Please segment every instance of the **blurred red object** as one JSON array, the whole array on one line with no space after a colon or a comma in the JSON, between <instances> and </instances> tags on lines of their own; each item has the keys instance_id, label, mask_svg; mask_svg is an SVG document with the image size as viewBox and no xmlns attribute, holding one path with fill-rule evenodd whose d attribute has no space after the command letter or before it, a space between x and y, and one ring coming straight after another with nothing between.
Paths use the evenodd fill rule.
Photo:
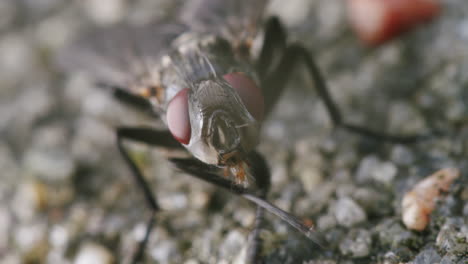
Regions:
<instances>
[{"instance_id":1,"label":"blurred red object","mask_svg":"<svg viewBox=\"0 0 468 264\"><path fill-rule=\"evenodd\" d=\"M349 18L354 29L358 35L366 44L373 45L381 44L397 36L415 25L428 20L439 14L441 8L439 0L347 0Z\"/></svg>"}]
</instances>

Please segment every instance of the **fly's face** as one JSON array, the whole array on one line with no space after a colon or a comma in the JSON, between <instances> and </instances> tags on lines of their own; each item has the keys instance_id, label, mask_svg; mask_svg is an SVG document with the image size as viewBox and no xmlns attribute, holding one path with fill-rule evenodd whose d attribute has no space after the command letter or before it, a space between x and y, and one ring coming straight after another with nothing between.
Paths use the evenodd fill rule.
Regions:
<instances>
[{"instance_id":1,"label":"fly's face","mask_svg":"<svg viewBox=\"0 0 468 264\"><path fill-rule=\"evenodd\" d=\"M193 87L182 90L170 102L167 111L167 121L170 131L179 142L183 143L192 154L203 162L229 168L233 174L239 178L243 178L243 165L246 155L256 147L259 139L260 126L263 116L263 97L259 88L251 78L242 73L229 73L220 78L213 78L194 83Z\"/></svg>"}]
</instances>

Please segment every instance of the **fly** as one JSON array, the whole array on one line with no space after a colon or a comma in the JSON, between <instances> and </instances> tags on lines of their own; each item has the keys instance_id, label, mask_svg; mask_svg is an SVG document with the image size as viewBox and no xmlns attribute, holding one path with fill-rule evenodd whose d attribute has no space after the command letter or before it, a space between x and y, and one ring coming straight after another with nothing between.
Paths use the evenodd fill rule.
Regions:
<instances>
[{"instance_id":1,"label":"fly","mask_svg":"<svg viewBox=\"0 0 468 264\"><path fill-rule=\"evenodd\" d=\"M310 53L298 43L287 43L287 35L279 20L273 17L265 20L262 14L267 1L233 0L198 0L189 2L179 9L172 22L161 21L144 26L134 27L124 25L92 34L75 45L60 59L67 69L85 68L95 76L100 86L110 89L117 99L149 113L166 124L168 130L156 130L150 127L117 127L117 140L118 148L153 212L148 224L146 236L134 257L135 264L142 259L145 246L155 219L155 215L160 209L151 189L123 144L126 139L174 150L183 150L191 154L190 158L168 157L169 161L184 172L239 195L257 205L255 227L251 237L253 246L247 257L247 262L257 263L260 257L259 228L263 220L264 209L277 216L321 246L325 244L321 236L294 216L269 203L266 199L270 185L270 173L265 160L255 149L260 139L261 126L283 91L290 75L298 63L305 65L314 83L314 87L324 103L334 124L338 127L374 138L398 142L413 142L420 136L395 136L372 131L367 128L345 122L338 107L334 102L323 78ZM263 25L263 43L258 54L252 52L253 44L260 30L259 25Z\"/></svg>"}]
</instances>

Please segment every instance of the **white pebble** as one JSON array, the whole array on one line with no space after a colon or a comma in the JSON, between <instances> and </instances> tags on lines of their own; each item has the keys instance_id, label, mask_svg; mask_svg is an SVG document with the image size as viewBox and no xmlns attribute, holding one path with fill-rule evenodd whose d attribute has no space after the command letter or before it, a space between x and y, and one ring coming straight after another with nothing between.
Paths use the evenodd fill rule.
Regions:
<instances>
[{"instance_id":1,"label":"white pebble","mask_svg":"<svg viewBox=\"0 0 468 264\"><path fill-rule=\"evenodd\" d=\"M108 249L101 245L94 243L87 243L82 245L74 260L73 264L109 264L114 262L114 258Z\"/></svg>"},{"instance_id":2,"label":"white pebble","mask_svg":"<svg viewBox=\"0 0 468 264\"><path fill-rule=\"evenodd\" d=\"M119 21L122 17L126 8L126 2L122 0L86 0L88 1L83 1L84 7L90 17L96 22L102 25L111 24Z\"/></svg>"},{"instance_id":3,"label":"white pebble","mask_svg":"<svg viewBox=\"0 0 468 264\"><path fill-rule=\"evenodd\" d=\"M13 199L13 205L12 207L15 214L21 221L25 221L33 219L36 215L36 213L43 209L47 206L47 192L46 187L44 184L32 181L25 181L19 185L16 193Z\"/></svg>"},{"instance_id":4,"label":"white pebble","mask_svg":"<svg viewBox=\"0 0 468 264\"><path fill-rule=\"evenodd\" d=\"M355 201L348 197L344 197L339 199L336 204L335 209L335 216L338 222L341 226L350 227L354 226L357 224L364 222L368 218L365 212Z\"/></svg>"}]
</instances>

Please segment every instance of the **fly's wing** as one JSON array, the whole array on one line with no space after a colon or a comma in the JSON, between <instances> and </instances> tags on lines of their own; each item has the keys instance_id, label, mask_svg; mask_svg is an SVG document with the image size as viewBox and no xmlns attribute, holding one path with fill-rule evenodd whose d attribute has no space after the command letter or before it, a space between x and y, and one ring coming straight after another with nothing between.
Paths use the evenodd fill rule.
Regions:
<instances>
[{"instance_id":1,"label":"fly's wing","mask_svg":"<svg viewBox=\"0 0 468 264\"><path fill-rule=\"evenodd\" d=\"M79 71L84 71L94 77L96 82L105 84L118 86L125 89L129 89L139 85L141 81L150 78L154 70L154 66L158 61L161 55L167 51L172 41L189 28L179 23L152 23L144 26L118 25L108 28L96 29L82 36L70 46L61 51L58 55L57 60L60 68L68 72Z\"/></svg>"},{"instance_id":2,"label":"fly's wing","mask_svg":"<svg viewBox=\"0 0 468 264\"><path fill-rule=\"evenodd\" d=\"M189 25L197 31L201 31L219 34L234 42L247 42L255 37L262 21L264 10L267 4L268 0L194 0L188 2L182 9L180 14L181 20Z\"/></svg>"},{"instance_id":3,"label":"fly's wing","mask_svg":"<svg viewBox=\"0 0 468 264\"><path fill-rule=\"evenodd\" d=\"M63 50L59 55L57 60L60 68L72 72L78 70L83 70L95 77L97 82L129 89L136 86L141 86L142 80L152 79L152 69L162 55L167 52L173 40L183 33L189 30L201 33L211 33L222 35L232 41L233 45L246 43L257 34L257 26L261 19L267 0L192 0L187 1L173 12L172 20L177 22L161 22L153 23L143 26L117 25L110 28L97 29L83 36L71 46Z\"/></svg>"}]
</instances>

